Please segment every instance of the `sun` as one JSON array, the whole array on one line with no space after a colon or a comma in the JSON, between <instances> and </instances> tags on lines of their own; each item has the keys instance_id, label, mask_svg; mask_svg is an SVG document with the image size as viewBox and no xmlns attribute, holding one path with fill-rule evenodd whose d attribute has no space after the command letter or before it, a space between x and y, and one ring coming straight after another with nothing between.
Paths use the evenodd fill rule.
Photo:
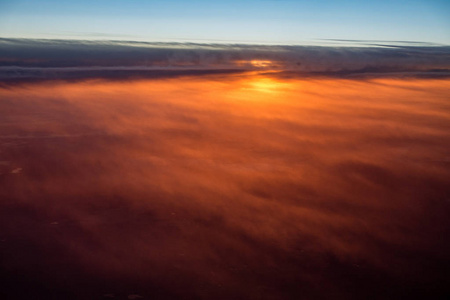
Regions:
<instances>
[{"instance_id":1,"label":"sun","mask_svg":"<svg viewBox=\"0 0 450 300\"><path fill-rule=\"evenodd\" d=\"M283 92L287 86L287 84L283 83L271 78L264 77L262 78L257 78L248 82L247 83L247 88L254 91L262 93L269 93L271 94Z\"/></svg>"}]
</instances>

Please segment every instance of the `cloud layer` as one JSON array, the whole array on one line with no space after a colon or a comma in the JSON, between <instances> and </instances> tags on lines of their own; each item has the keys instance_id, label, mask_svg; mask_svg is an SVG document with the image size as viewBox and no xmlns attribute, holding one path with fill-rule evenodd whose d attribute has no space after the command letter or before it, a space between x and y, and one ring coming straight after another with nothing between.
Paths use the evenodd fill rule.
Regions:
<instances>
[{"instance_id":1,"label":"cloud layer","mask_svg":"<svg viewBox=\"0 0 450 300\"><path fill-rule=\"evenodd\" d=\"M126 77L161 77L180 74L202 74L208 71L215 73L219 72L267 70L285 72L297 76L408 76L448 76L450 68L450 47L423 44L383 43L358 44L352 47L295 46L235 45L180 43L153 43L124 41L120 42L107 42L56 40L0 39L0 80L44 78L76 79L102 77L109 78Z\"/></svg>"},{"instance_id":2,"label":"cloud layer","mask_svg":"<svg viewBox=\"0 0 450 300\"><path fill-rule=\"evenodd\" d=\"M409 299L420 298L445 299L449 292L450 233L449 178L450 119L448 97L448 80L411 80L385 79L363 80L276 78L252 74L217 75L159 80L57 82L51 81L0 89L0 140L0 277L3 283L0 292L3 299L130 299L141 296L145 299Z\"/></svg>"}]
</instances>

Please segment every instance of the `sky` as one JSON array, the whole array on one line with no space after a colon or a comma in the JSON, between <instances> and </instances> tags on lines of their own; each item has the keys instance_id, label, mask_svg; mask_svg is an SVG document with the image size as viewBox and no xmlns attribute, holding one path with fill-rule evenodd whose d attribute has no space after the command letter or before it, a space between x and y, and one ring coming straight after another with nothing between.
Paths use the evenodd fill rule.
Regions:
<instances>
[{"instance_id":1,"label":"sky","mask_svg":"<svg viewBox=\"0 0 450 300\"><path fill-rule=\"evenodd\" d=\"M80 300L103 299L287 299L319 300L324 299L450 299L450 151L450 1L353 1L228 0L222 1L8 0L0 0L0 283L0 299L57 299Z\"/></svg>"},{"instance_id":2,"label":"sky","mask_svg":"<svg viewBox=\"0 0 450 300\"><path fill-rule=\"evenodd\" d=\"M225 42L277 44L299 44L325 42L330 39L353 40L415 41L450 45L450 2L441 0L375 1L357 1L353 0L337 1L320 0L316 1L266 0L232 1L216 1L194 0L189 1L171 0L166 1L118 0L81 1L51 0L38 1L28 0L0 0L0 37L25 38L131 40L156 41L172 41Z\"/></svg>"}]
</instances>

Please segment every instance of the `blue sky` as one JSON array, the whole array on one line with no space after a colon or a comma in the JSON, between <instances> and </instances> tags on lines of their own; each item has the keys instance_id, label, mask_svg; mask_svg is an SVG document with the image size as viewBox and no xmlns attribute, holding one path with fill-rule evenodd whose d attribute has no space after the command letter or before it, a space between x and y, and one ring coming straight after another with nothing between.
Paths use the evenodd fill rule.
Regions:
<instances>
[{"instance_id":1,"label":"blue sky","mask_svg":"<svg viewBox=\"0 0 450 300\"><path fill-rule=\"evenodd\" d=\"M215 1L193 0L188 1L170 0L162 1L118 0L80 1L50 0L41 1L23 0L0 0L0 37L7 37L89 39L116 39L156 41L179 41L232 42L297 44L325 39L377 40L398 41L417 41L450 44L450 1L427 0L389 1L297 1L283 0Z\"/></svg>"}]
</instances>

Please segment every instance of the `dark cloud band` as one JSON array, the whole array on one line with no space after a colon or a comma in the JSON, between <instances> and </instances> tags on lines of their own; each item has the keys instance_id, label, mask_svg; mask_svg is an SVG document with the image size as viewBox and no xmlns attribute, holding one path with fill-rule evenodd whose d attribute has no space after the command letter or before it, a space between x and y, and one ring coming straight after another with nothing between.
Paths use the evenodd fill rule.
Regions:
<instances>
[{"instance_id":1,"label":"dark cloud band","mask_svg":"<svg viewBox=\"0 0 450 300\"><path fill-rule=\"evenodd\" d=\"M418 44L384 44L380 42L354 47L292 46L200 44L190 43L150 43L142 42L50 40L10 39L0 39L0 80L36 79L133 78L149 78L184 75L196 75L261 70L279 71L290 76L309 76L313 75L326 76L389 76L446 77L450 76L450 47Z\"/></svg>"}]
</instances>

